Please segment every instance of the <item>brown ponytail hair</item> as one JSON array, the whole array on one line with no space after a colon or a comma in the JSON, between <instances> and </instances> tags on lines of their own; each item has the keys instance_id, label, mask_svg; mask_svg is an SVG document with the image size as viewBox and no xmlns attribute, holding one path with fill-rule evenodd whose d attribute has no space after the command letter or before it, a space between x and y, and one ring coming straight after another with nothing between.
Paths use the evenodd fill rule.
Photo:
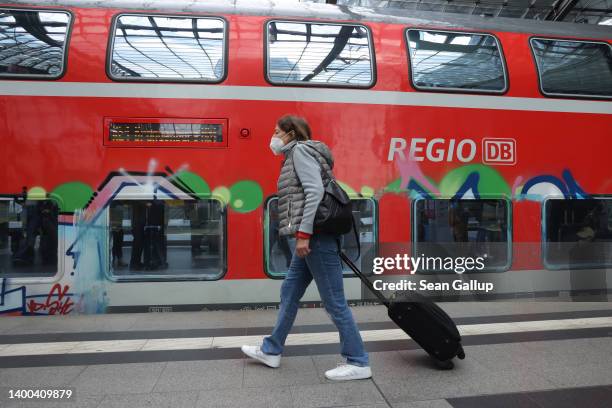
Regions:
<instances>
[{"instance_id":1,"label":"brown ponytail hair","mask_svg":"<svg viewBox=\"0 0 612 408\"><path fill-rule=\"evenodd\" d=\"M311 130L308 124L304 118L298 116L292 115L285 115L277 120L277 125L280 129L286 133L293 131L294 139L300 141L305 141L311 139Z\"/></svg>"}]
</instances>

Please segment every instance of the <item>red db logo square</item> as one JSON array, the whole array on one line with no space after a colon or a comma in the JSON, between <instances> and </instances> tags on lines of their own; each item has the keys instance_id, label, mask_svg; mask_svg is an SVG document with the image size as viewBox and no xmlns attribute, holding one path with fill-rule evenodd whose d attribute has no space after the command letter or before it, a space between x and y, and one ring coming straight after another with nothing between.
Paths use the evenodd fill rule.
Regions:
<instances>
[{"instance_id":1,"label":"red db logo square","mask_svg":"<svg viewBox=\"0 0 612 408\"><path fill-rule=\"evenodd\" d=\"M482 140L483 155L482 153L483 163L487 164L508 165L512 165L516 163L516 142L514 139L486 138Z\"/></svg>"}]
</instances>

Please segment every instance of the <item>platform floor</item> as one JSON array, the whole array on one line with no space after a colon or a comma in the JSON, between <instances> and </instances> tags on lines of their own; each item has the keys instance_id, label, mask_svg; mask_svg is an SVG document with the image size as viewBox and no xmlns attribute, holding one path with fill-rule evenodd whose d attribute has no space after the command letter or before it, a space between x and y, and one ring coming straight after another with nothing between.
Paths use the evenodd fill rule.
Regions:
<instances>
[{"instance_id":1,"label":"platform floor","mask_svg":"<svg viewBox=\"0 0 612 408\"><path fill-rule=\"evenodd\" d=\"M612 407L612 302L524 302L452 303L441 304L457 321L463 336L467 357L451 371L438 371L419 347L389 321L382 306L362 306L352 308L370 354L373 379L335 383L324 378L324 371L341 362L337 333L322 309L305 308L300 310L279 369L270 369L242 356L239 347L245 343L257 344L271 330L277 310L224 311L0 318L0 407L7 407L308 407L442 408L485 407ZM75 390L75 396L71 401L43 402L39 401L19 402L6 398L9 389L67 388Z\"/></svg>"}]
</instances>

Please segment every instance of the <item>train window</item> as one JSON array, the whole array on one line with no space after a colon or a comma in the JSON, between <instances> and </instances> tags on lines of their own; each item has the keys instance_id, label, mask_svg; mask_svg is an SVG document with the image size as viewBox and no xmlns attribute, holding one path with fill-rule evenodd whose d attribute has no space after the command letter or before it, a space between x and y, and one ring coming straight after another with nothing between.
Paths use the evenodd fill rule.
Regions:
<instances>
[{"instance_id":1,"label":"train window","mask_svg":"<svg viewBox=\"0 0 612 408\"><path fill-rule=\"evenodd\" d=\"M596 198L592 199L549 199L544 202L544 262L547 267L553 269L572 267L603 267L612 265L612 198Z\"/></svg>"},{"instance_id":2,"label":"train window","mask_svg":"<svg viewBox=\"0 0 612 408\"><path fill-rule=\"evenodd\" d=\"M407 34L408 50L413 85L419 90L455 90L463 92L491 92L504 93L507 88L507 78L503 55L499 42L493 35L472 33L423 30L408 29Z\"/></svg>"},{"instance_id":3,"label":"train window","mask_svg":"<svg viewBox=\"0 0 612 408\"><path fill-rule=\"evenodd\" d=\"M510 268L511 256L510 201L503 199L418 199L413 202L413 245L415 257L430 257L435 259L440 258L443 262L449 257L454 259L453 264L460 258L481 258L479 264L473 263L474 271L502 271ZM429 265L437 265L435 269L430 267L429 271L439 271L443 269L448 273L457 272L453 269L439 268L439 263L433 262Z\"/></svg>"},{"instance_id":4,"label":"train window","mask_svg":"<svg viewBox=\"0 0 612 408\"><path fill-rule=\"evenodd\" d=\"M376 202L372 199L359 198L353 200L353 213L358 231L360 244L360 253L358 257L356 236L353 231L343 235L343 251L352 259L356 259L356 264L363 269L368 265L372 265L372 260L375 255L377 240L377 209ZM288 270L295 245L295 240L293 236L279 236L278 231L278 197L272 197L266 204L264 239L265 245L265 263L266 273L272 277L284 277ZM343 263L344 275L352 276L353 272Z\"/></svg>"},{"instance_id":5,"label":"train window","mask_svg":"<svg viewBox=\"0 0 612 408\"><path fill-rule=\"evenodd\" d=\"M367 27L360 25L311 23L305 22L272 21L267 24L267 79L274 84L326 85L336 86L369 87L374 84L374 68L370 34Z\"/></svg>"},{"instance_id":6,"label":"train window","mask_svg":"<svg viewBox=\"0 0 612 408\"><path fill-rule=\"evenodd\" d=\"M531 46L536 60L540 81L540 86L543 93L547 95L570 96L606 97L612 97L612 49L609 43L531 38Z\"/></svg>"},{"instance_id":7,"label":"train window","mask_svg":"<svg viewBox=\"0 0 612 408\"><path fill-rule=\"evenodd\" d=\"M69 12L53 11L0 9L0 77L24 77L57 79L63 75L66 64L66 47L71 17Z\"/></svg>"},{"instance_id":8,"label":"train window","mask_svg":"<svg viewBox=\"0 0 612 408\"><path fill-rule=\"evenodd\" d=\"M120 15L115 20L111 48L110 75L113 79L124 80L144 80L220 82L225 75L226 22L219 18L190 17L146 15Z\"/></svg>"},{"instance_id":9,"label":"train window","mask_svg":"<svg viewBox=\"0 0 612 408\"><path fill-rule=\"evenodd\" d=\"M42 277L55 275L57 271L58 251L58 208L54 201L48 200L30 200L0 199L0 277Z\"/></svg>"},{"instance_id":10,"label":"train window","mask_svg":"<svg viewBox=\"0 0 612 408\"><path fill-rule=\"evenodd\" d=\"M108 210L110 269L113 276L119 280L126 279L130 280L139 279L145 280L162 277L166 279L185 278L196 278L212 280L221 278L225 271L225 211L222 202L213 199L205 200L114 200Z\"/></svg>"}]
</instances>

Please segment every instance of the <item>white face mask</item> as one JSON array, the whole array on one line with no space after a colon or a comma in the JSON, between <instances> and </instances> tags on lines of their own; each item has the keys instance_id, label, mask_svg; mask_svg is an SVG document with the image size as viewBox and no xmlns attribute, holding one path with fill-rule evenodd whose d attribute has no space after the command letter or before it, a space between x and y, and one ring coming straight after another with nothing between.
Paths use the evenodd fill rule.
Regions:
<instances>
[{"instance_id":1,"label":"white face mask","mask_svg":"<svg viewBox=\"0 0 612 408\"><path fill-rule=\"evenodd\" d=\"M277 155L281 154L281 150L284 145L283 141L280 138L272 136L270 143L270 148L275 155Z\"/></svg>"}]
</instances>

